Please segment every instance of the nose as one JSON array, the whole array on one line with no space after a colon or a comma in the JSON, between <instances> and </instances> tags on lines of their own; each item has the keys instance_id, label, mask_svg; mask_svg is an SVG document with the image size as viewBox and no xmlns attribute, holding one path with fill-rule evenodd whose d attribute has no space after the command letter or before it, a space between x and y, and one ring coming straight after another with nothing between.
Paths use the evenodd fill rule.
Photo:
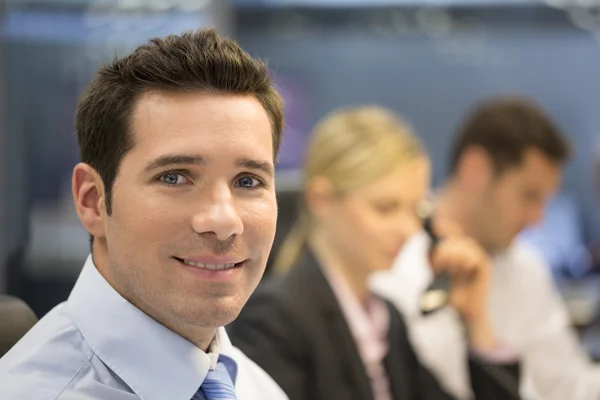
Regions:
<instances>
[{"instance_id":1,"label":"nose","mask_svg":"<svg viewBox=\"0 0 600 400\"><path fill-rule=\"evenodd\" d=\"M244 227L237 208L236 200L230 188L227 184L216 186L208 195L202 197L202 205L198 211L193 215L192 226L195 232L200 234L207 233L212 233L220 240L224 241L233 236L242 234Z\"/></svg>"}]
</instances>

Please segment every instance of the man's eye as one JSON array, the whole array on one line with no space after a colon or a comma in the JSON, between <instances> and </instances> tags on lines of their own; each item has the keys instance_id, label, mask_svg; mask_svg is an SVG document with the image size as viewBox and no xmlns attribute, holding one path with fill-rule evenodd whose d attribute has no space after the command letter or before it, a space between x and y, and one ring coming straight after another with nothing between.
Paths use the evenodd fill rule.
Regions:
<instances>
[{"instance_id":1,"label":"man's eye","mask_svg":"<svg viewBox=\"0 0 600 400\"><path fill-rule=\"evenodd\" d=\"M170 185L176 185L185 184L189 182L189 180L183 175L179 173L166 173L168 174L164 174L159 177L160 182Z\"/></svg>"},{"instance_id":2,"label":"man's eye","mask_svg":"<svg viewBox=\"0 0 600 400\"><path fill-rule=\"evenodd\" d=\"M236 182L236 186L243 187L241 188L254 189L264 185L263 184L262 181L254 177L250 176L245 176L238 178Z\"/></svg>"}]
</instances>

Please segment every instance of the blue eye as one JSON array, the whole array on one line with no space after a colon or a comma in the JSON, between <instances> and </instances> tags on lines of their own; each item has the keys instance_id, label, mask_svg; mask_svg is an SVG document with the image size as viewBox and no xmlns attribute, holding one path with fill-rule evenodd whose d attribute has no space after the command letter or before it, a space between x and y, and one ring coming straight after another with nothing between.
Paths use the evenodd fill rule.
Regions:
<instances>
[{"instance_id":1,"label":"blue eye","mask_svg":"<svg viewBox=\"0 0 600 400\"><path fill-rule=\"evenodd\" d=\"M165 184L172 185L184 184L188 182L188 180L184 175L177 173L167 173L160 176L159 179L160 182Z\"/></svg>"},{"instance_id":2,"label":"blue eye","mask_svg":"<svg viewBox=\"0 0 600 400\"><path fill-rule=\"evenodd\" d=\"M236 185L243 188L252 189L262 186L262 182L256 178L255 178L251 176L243 176L237 180L237 184Z\"/></svg>"}]
</instances>

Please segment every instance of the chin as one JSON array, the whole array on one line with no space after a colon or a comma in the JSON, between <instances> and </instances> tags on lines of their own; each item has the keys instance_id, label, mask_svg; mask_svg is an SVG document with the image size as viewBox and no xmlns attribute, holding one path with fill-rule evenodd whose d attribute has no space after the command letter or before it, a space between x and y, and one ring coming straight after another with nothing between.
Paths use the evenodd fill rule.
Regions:
<instances>
[{"instance_id":1,"label":"chin","mask_svg":"<svg viewBox=\"0 0 600 400\"><path fill-rule=\"evenodd\" d=\"M245 302L243 302L238 298L225 297L220 299L203 299L200 301L186 303L182 309L177 312L178 318L188 325L207 328L211 328L224 326L230 323L237 318L240 313Z\"/></svg>"},{"instance_id":2,"label":"chin","mask_svg":"<svg viewBox=\"0 0 600 400\"><path fill-rule=\"evenodd\" d=\"M238 316L241 310L239 309L227 309L217 308L208 313L205 312L201 313L193 313L191 314L187 313L179 315L179 319L187 325L195 326L201 328L216 328L225 326L234 321Z\"/></svg>"}]
</instances>

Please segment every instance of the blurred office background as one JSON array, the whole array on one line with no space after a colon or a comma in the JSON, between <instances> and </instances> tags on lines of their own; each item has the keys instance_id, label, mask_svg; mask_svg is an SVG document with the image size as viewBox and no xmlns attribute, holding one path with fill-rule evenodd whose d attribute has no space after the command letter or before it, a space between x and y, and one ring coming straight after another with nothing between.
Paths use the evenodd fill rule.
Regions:
<instances>
[{"instance_id":1,"label":"blurred office background","mask_svg":"<svg viewBox=\"0 0 600 400\"><path fill-rule=\"evenodd\" d=\"M268 60L286 101L287 129L278 170L278 184L281 210L277 243L293 221L295 196L299 180L296 170L301 163L305 134L322 115L339 106L377 103L401 113L418 131L434 160L434 184L440 183L446 172L449 141L460 118L474 101L493 94L517 93L537 98L563 129L572 142L577 156L567 167L563 189L556 201L558 213L569 215L548 229L568 235L573 245L563 251L554 271L586 346L600 358L600 348L592 339L600 334L597 324L600 289L595 248L600 241L600 47L600 2L593 0L228 0L0 0L0 75L0 290L24 298L40 316L67 297L89 251L88 240L73 210L70 189L71 170L78 158L73 122L76 101L97 67L117 54L124 54L151 37L211 25L233 36L254 55ZM554 209L549 209L547 218L552 220ZM535 239L536 232L525 233Z\"/></svg>"}]
</instances>

